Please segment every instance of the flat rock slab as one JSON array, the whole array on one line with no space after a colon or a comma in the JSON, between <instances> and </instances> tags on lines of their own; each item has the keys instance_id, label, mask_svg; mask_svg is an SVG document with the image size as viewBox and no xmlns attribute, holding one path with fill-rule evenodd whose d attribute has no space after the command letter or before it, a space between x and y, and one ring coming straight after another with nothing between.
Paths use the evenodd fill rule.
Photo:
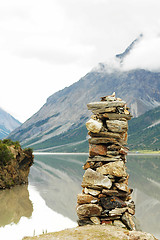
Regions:
<instances>
[{"instance_id":1,"label":"flat rock slab","mask_svg":"<svg viewBox=\"0 0 160 240\"><path fill-rule=\"evenodd\" d=\"M111 113L105 113L101 115L103 116L101 117L106 118L112 120L118 120L124 118L128 120L130 120L132 116L130 115L125 114Z\"/></svg>"},{"instance_id":2,"label":"flat rock slab","mask_svg":"<svg viewBox=\"0 0 160 240\"><path fill-rule=\"evenodd\" d=\"M89 139L89 143L92 144L100 144L113 143L119 145L121 144L117 141L115 141L117 140L113 138L101 137L93 137Z\"/></svg>"},{"instance_id":3,"label":"flat rock slab","mask_svg":"<svg viewBox=\"0 0 160 240\"><path fill-rule=\"evenodd\" d=\"M84 193L87 194L89 194L93 196L98 196L101 192L101 191L93 189L87 188L85 186L84 191Z\"/></svg>"},{"instance_id":4,"label":"flat rock slab","mask_svg":"<svg viewBox=\"0 0 160 240\"><path fill-rule=\"evenodd\" d=\"M96 156L95 157L89 158L88 158L87 162L106 162L119 161L120 160L120 156L117 156L113 157L115 156L110 157Z\"/></svg>"},{"instance_id":5,"label":"flat rock slab","mask_svg":"<svg viewBox=\"0 0 160 240\"><path fill-rule=\"evenodd\" d=\"M125 165L123 161L115 161L117 162L112 162L105 164L102 166L97 168L96 171L102 174L106 175L110 175L118 177L125 177L127 176L126 169Z\"/></svg>"},{"instance_id":6,"label":"flat rock slab","mask_svg":"<svg viewBox=\"0 0 160 240\"><path fill-rule=\"evenodd\" d=\"M102 102L92 102L87 104L88 110L100 109L112 107L122 107L127 103L124 101L116 101L108 102L110 101L106 101Z\"/></svg>"},{"instance_id":7,"label":"flat rock slab","mask_svg":"<svg viewBox=\"0 0 160 240\"><path fill-rule=\"evenodd\" d=\"M96 187L105 188L110 189L112 185L112 183L110 179L106 176L102 175L102 174L95 171L91 169L87 169L84 174L83 176L82 187L86 187L96 189Z\"/></svg>"},{"instance_id":8,"label":"flat rock slab","mask_svg":"<svg viewBox=\"0 0 160 240\"><path fill-rule=\"evenodd\" d=\"M91 203L92 201L96 201L97 203L98 199L89 194L78 194L77 197L77 202L80 206L82 204Z\"/></svg>"},{"instance_id":9,"label":"flat rock slab","mask_svg":"<svg viewBox=\"0 0 160 240\"><path fill-rule=\"evenodd\" d=\"M110 138L121 139L122 137L119 133L115 133L106 131L100 131L99 133L95 133L89 132L89 135L92 137L105 137Z\"/></svg>"},{"instance_id":10,"label":"flat rock slab","mask_svg":"<svg viewBox=\"0 0 160 240\"><path fill-rule=\"evenodd\" d=\"M105 226L99 225L88 225L84 226L73 228L63 230L58 232L45 234L35 237L26 237L22 239L25 240L78 240L90 240L88 239L96 240L100 240L104 239L111 240L126 240L124 239L134 240L138 239L139 240L157 240L154 236L148 233L137 231L130 231L120 227L109 225L103 225Z\"/></svg>"},{"instance_id":11,"label":"flat rock slab","mask_svg":"<svg viewBox=\"0 0 160 240\"><path fill-rule=\"evenodd\" d=\"M111 120L106 120L107 127L109 131L119 133L126 132L128 129L128 123L127 121Z\"/></svg>"},{"instance_id":12,"label":"flat rock slab","mask_svg":"<svg viewBox=\"0 0 160 240\"><path fill-rule=\"evenodd\" d=\"M114 216L121 215L128 210L127 209L126 207L123 208L117 208L113 209L109 212L109 216ZM125 223L124 222L124 224L125 224ZM132 230L133 230L133 229L132 228ZM135 229L134 228L134 230L135 230Z\"/></svg>"},{"instance_id":13,"label":"flat rock slab","mask_svg":"<svg viewBox=\"0 0 160 240\"><path fill-rule=\"evenodd\" d=\"M118 189L125 192L129 192L130 189L128 188L128 184L121 182L123 183L115 183L115 185L117 188Z\"/></svg>"},{"instance_id":14,"label":"flat rock slab","mask_svg":"<svg viewBox=\"0 0 160 240\"><path fill-rule=\"evenodd\" d=\"M77 208L77 214L80 220L81 219L86 217L99 216L100 216L102 211L102 207L98 205L94 204L82 204L84 205L79 205Z\"/></svg>"}]
</instances>

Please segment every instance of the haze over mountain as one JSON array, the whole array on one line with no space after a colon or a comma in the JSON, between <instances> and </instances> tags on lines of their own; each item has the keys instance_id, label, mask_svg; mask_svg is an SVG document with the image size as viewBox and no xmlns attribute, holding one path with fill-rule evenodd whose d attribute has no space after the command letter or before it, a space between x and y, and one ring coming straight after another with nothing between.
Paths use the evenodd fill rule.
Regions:
<instances>
[{"instance_id":1,"label":"haze over mountain","mask_svg":"<svg viewBox=\"0 0 160 240\"><path fill-rule=\"evenodd\" d=\"M142 36L141 36L135 41L121 54L116 55L116 64L121 64L117 67L102 63L98 64L92 71L88 73L77 82L66 88L50 96L44 106L21 126L11 133L10 136L13 140L18 140L25 146L29 146L38 149L46 149L46 151L51 151L58 146L64 144L68 144L73 141L72 136L76 136L76 132L82 127L83 128L84 124L91 114L86 107L87 103L100 100L100 97L111 94L115 91L117 96L125 100L130 108L134 117L137 117L147 111L160 105L160 72L154 72L143 69L135 69L128 71L124 71L122 67L125 59L135 47L137 43L141 40ZM79 136L85 132L81 131L77 136L74 141L81 141L87 136ZM69 136L62 142L64 136Z\"/></svg>"},{"instance_id":2,"label":"haze over mountain","mask_svg":"<svg viewBox=\"0 0 160 240\"><path fill-rule=\"evenodd\" d=\"M0 109L0 139L7 137L8 134L16 128L20 126L21 124L20 122L13 117L8 113L1 108Z\"/></svg>"}]
</instances>

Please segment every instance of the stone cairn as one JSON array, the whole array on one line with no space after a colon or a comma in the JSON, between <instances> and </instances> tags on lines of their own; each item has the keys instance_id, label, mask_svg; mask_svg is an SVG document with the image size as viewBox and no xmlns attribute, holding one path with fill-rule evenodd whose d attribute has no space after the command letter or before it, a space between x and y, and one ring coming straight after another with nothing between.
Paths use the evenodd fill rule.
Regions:
<instances>
[{"instance_id":1,"label":"stone cairn","mask_svg":"<svg viewBox=\"0 0 160 240\"><path fill-rule=\"evenodd\" d=\"M83 189L81 194L78 194L77 199L77 205L78 225L80 226L90 224L113 224L113 225L126 228L130 230L136 230L134 218L135 210L135 205L131 198L132 189L128 188L128 180L129 176L126 170L126 166L125 166L128 149L125 145L127 144L127 139L128 121L132 117L126 105L126 102L120 99L115 97L115 93L111 94L113 95L102 97L100 102L92 102L87 105L88 109L92 111L94 115L92 115L90 120L86 124L87 129L89 130L89 157L83 168L85 171L81 185Z\"/></svg>"}]
</instances>

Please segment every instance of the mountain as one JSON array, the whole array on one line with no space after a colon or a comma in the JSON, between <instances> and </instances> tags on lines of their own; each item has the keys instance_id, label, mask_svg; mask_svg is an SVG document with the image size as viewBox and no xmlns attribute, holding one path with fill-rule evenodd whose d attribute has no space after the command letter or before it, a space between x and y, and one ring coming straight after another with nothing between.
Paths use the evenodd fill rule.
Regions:
<instances>
[{"instance_id":1,"label":"mountain","mask_svg":"<svg viewBox=\"0 0 160 240\"><path fill-rule=\"evenodd\" d=\"M0 109L0 139L7 137L8 134L21 125L22 124L8 113L1 108Z\"/></svg>"},{"instance_id":2,"label":"mountain","mask_svg":"<svg viewBox=\"0 0 160 240\"><path fill-rule=\"evenodd\" d=\"M48 98L46 104L36 113L16 130L11 133L10 137L14 140L19 140L22 145L32 147L36 149L53 148L47 150L53 150L54 147L66 144L70 144L70 142L81 141L79 134L76 138L76 134L79 128L84 126L84 124L91 114L87 109L86 104L92 101L99 101L101 96L104 96L110 94L115 91L117 96L125 100L129 106L134 117L136 117L150 109L157 107L160 103L160 73L152 72L146 70L140 69L125 72L117 71L109 73L103 70L101 64L101 71L92 71L77 82L70 86L54 94ZM64 135L69 137L64 142ZM56 149L56 151L61 151L61 149ZM71 138L73 134L74 138Z\"/></svg>"},{"instance_id":3,"label":"mountain","mask_svg":"<svg viewBox=\"0 0 160 240\"><path fill-rule=\"evenodd\" d=\"M130 121L129 122L128 141L128 145L131 150L133 149L140 150L145 149L156 150L160 150L160 107L156 107L158 108L155 108L138 117L139 118L134 118Z\"/></svg>"},{"instance_id":4,"label":"mountain","mask_svg":"<svg viewBox=\"0 0 160 240\"><path fill-rule=\"evenodd\" d=\"M31 147L36 150L49 151L55 151L59 152L64 151L80 151L86 149L87 132L84 125L91 114L86 107L87 103L94 101L99 101L100 97L112 94L112 92L116 92L116 96L121 98L126 101L133 116L137 117L149 110L159 106L160 104L160 72L153 72L142 69L136 69L128 71L123 71L119 68L114 68L101 62L98 66L88 73L77 82L50 96L42 108L23 124L8 136L13 140L19 140L24 147ZM138 39L131 43L131 44L122 54L116 55L116 58L121 60L121 64L124 59L136 45L141 40L142 36L141 35Z\"/></svg>"}]
</instances>

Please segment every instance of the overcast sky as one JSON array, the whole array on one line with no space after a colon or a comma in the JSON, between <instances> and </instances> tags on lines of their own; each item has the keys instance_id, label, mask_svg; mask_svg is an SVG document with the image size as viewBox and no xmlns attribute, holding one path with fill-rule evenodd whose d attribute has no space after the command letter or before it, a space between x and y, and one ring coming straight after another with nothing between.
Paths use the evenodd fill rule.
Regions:
<instances>
[{"instance_id":1,"label":"overcast sky","mask_svg":"<svg viewBox=\"0 0 160 240\"><path fill-rule=\"evenodd\" d=\"M20 121L24 121L33 115L45 103L47 98L55 92L77 81L99 63L109 61L115 54L123 52L130 43L142 33L144 34L144 38L127 58L124 64L124 69L130 69L138 67L146 68L152 70L159 70L160 64L160 0L13 0L0 0L0 79L1 83L0 94L0 106L11 114Z\"/></svg>"}]
</instances>

